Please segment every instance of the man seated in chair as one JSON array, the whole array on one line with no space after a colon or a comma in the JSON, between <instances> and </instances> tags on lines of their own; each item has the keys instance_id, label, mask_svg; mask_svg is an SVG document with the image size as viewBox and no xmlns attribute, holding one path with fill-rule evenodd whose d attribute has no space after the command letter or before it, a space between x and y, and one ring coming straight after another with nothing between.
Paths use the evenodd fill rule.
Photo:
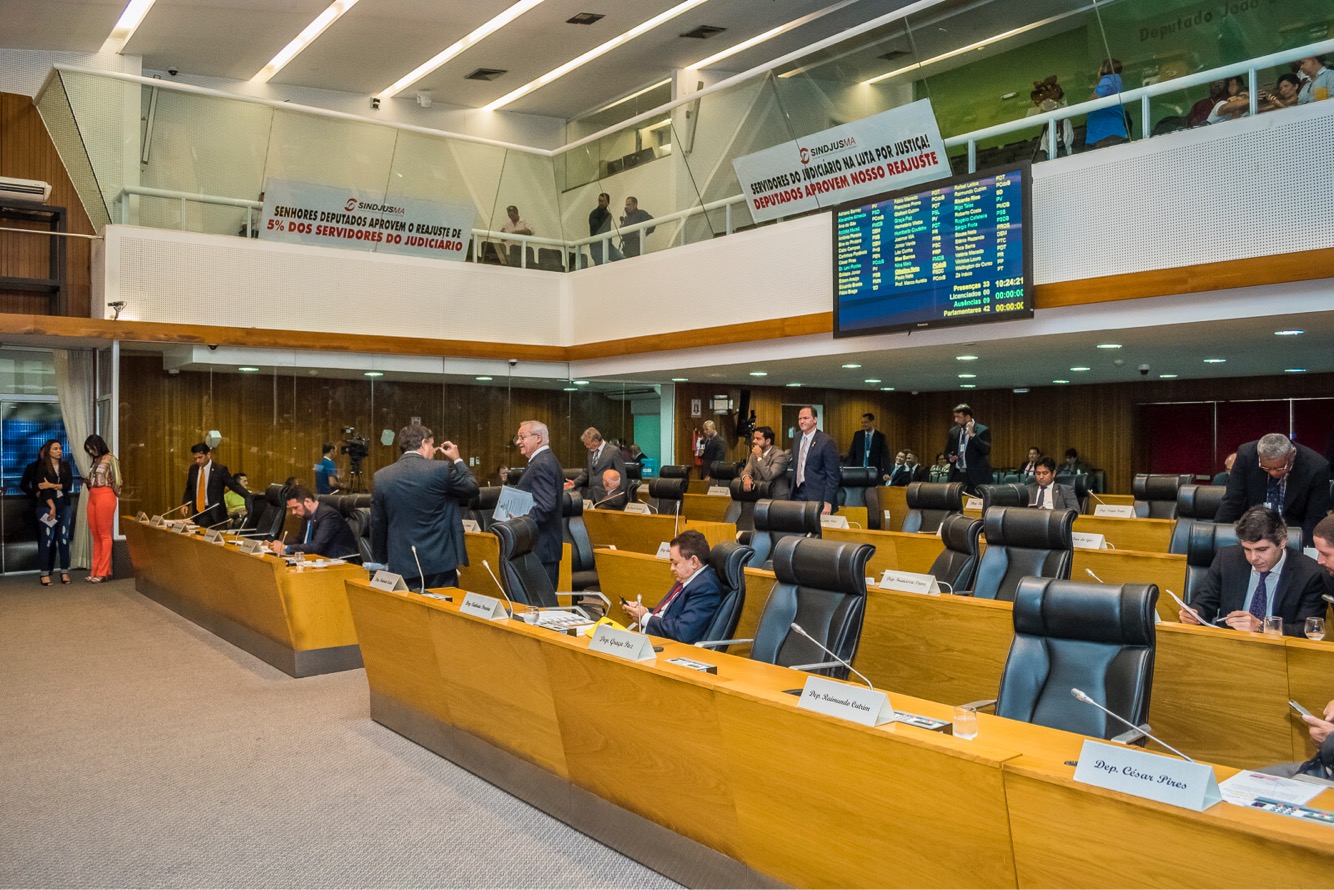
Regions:
<instances>
[{"instance_id":1,"label":"man seated in chair","mask_svg":"<svg viewBox=\"0 0 1334 890\"><path fill-rule=\"evenodd\" d=\"M610 468L603 472L599 484L589 488L589 496L593 503L593 508L598 509L623 511L629 499L628 492L622 489L622 477L617 470Z\"/></svg>"},{"instance_id":2,"label":"man seated in chair","mask_svg":"<svg viewBox=\"0 0 1334 890\"><path fill-rule=\"evenodd\" d=\"M670 567L677 582L658 605L651 609L636 601L624 604L624 611L639 624L644 633L692 644L700 640L714 617L721 603L722 593L718 577L708 562L710 547L703 534L695 530L687 530L670 541Z\"/></svg>"},{"instance_id":3,"label":"man seated in chair","mask_svg":"<svg viewBox=\"0 0 1334 890\"><path fill-rule=\"evenodd\" d=\"M1236 534L1240 545L1219 549L1190 605L1204 621L1242 631L1257 632L1263 630L1265 616L1281 616L1284 636L1303 637L1306 617L1322 617L1326 610L1324 573L1316 562L1303 554L1287 552L1287 526L1278 513L1263 506L1256 506L1247 510L1236 523ZM1179 618L1183 624L1200 624L1189 611L1181 608Z\"/></svg>"},{"instance_id":4,"label":"man seated in chair","mask_svg":"<svg viewBox=\"0 0 1334 890\"><path fill-rule=\"evenodd\" d=\"M307 553L359 562L360 556L355 534L338 510L331 505L318 502L315 495L310 489L298 485L288 491L287 506L292 516L303 520L297 543L288 545L281 540L269 542L269 549L280 556L290 553Z\"/></svg>"},{"instance_id":5,"label":"man seated in chair","mask_svg":"<svg viewBox=\"0 0 1334 890\"><path fill-rule=\"evenodd\" d=\"M1043 509L1070 510L1079 511L1078 503L1072 486L1055 483L1056 463L1051 457L1043 457L1038 459L1034 473L1035 482L1028 485L1029 499L1029 506Z\"/></svg>"}]
</instances>

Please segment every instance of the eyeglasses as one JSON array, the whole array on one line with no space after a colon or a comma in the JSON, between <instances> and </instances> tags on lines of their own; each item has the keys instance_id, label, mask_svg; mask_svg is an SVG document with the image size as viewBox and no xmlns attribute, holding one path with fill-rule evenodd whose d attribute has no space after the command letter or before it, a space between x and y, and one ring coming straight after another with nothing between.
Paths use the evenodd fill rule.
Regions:
<instances>
[{"instance_id":1,"label":"eyeglasses","mask_svg":"<svg viewBox=\"0 0 1334 890\"><path fill-rule=\"evenodd\" d=\"M524 439L529 438L539 438L538 434L532 433L519 433L514 440L516 444L520 444Z\"/></svg>"}]
</instances>

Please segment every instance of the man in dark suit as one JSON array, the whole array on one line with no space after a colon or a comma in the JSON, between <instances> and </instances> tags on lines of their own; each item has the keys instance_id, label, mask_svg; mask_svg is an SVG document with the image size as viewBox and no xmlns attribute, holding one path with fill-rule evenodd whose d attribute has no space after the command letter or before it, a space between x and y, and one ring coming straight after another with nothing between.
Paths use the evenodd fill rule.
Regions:
<instances>
[{"instance_id":1,"label":"man in dark suit","mask_svg":"<svg viewBox=\"0 0 1334 890\"><path fill-rule=\"evenodd\" d=\"M712 419L704 422L702 426L703 446L700 462L700 473L701 479L711 479L713 463L727 460L727 452L726 445L718 432L716 425Z\"/></svg>"},{"instance_id":2,"label":"man in dark suit","mask_svg":"<svg viewBox=\"0 0 1334 890\"><path fill-rule=\"evenodd\" d=\"M818 416L814 406L805 406L800 409L797 422L801 433L794 445L794 476L793 499L799 501L810 501L822 503L821 513L826 515L838 511L837 492L841 477L839 464L840 458L839 452L832 438L817 428Z\"/></svg>"},{"instance_id":3,"label":"man in dark suit","mask_svg":"<svg viewBox=\"0 0 1334 890\"><path fill-rule=\"evenodd\" d=\"M1321 596L1326 590L1325 573L1315 561L1304 555L1287 550L1287 526L1276 512L1261 505L1247 510L1235 526L1239 545L1221 549L1216 555L1200 587L1193 595L1191 605L1204 621L1250 632L1262 631L1265 616L1282 617L1284 635L1303 637L1305 618L1324 616L1327 607ZM1182 624L1199 624L1188 610L1181 609L1179 615Z\"/></svg>"},{"instance_id":4,"label":"man in dark suit","mask_svg":"<svg viewBox=\"0 0 1334 890\"><path fill-rule=\"evenodd\" d=\"M905 487L913 481L918 481L913 478L913 473L908 464L906 452L900 451L896 453L894 463L884 475L886 486Z\"/></svg>"},{"instance_id":5,"label":"man in dark suit","mask_svg":"<svg viewBox=\"0 0 1334 890\"><path fill-rule=\"evenodd\" d=\"M909 478L909 482L926 481L928 477L928 468L920 464L920 462L915 452L908 450L905 454L905 463L907 467Z\"/></svg>"},{"instance_id":6,"label":"man in dark suit","mask_svg":"<svg viewBox=\"0 0 1334 890\"><path fill-rule=\"evenodd\" d=\"M628 494L624 489L620 475L613 469L608 469L603 473L599 484L589 489L589 496L595 509L614 510L623 511L629 499Z\"/></svg>"},{"instance_id":7,"label":"man in dark suit","mask_svg":"<svg viewBox=\"0 0 1334 890\"><path fill-rule=\"evenodd\" d=\"M1028 485L1028 504L1033 507L1052 510L1073 510L1079 512L1078 502L1073 487L1055 482L1055 461L1049 457L1042 457L1037 461L1034 475L1036 481Z\"/></svg>"},{"instance_id":8,"label":"man in dark suit","mask_svg":"<svg viewBox=\"0 0 1334 890\"><path fill-rule=\"evenodd\" d=\"M520 423L516 440L519 450L528 459L528 465L517 485L519 489L530 493L535 501L529 515L538 526L538 538L535 553L552 582L553 588L557 588L563 539L562 520L563 489L566 483L560 462L550 448L548 427L540 421L531 420Z\"/></svg>"},{"instance_id":9,"label":"man in dark suit","mask_svg":"<svg viewBox=\"0 0 1334 890\"><path fill-rule=\"evenodd\" d=\"M1237 456L1235 451L1226 457L1224 463L1225 470L1216 474L1211 481L1211 485L1227 485L1229 480L1229 476Z\"/></svg>"},{"instance_id":10,"label":"man in dark suit","mask_svg":"<svg viewBox=\"0 0 1334 890\"><path fill-rule=\"evenodd\" d=\"M976 423L971 406L959 403L953 410L954 425L950 429L945 449L947 459L952 465L950 481L962 481L966 492L976 494L977 485L988 484L993 480L989 457L991 449L991 433L989 427Z\"/></svg>"},{"instance_id":11,"label":"man in dark suit","mask_svg":"<svg viewBox=\"0 0 1334 890\"><path fill-rule=\"evenodd\" d=\"M676 582L657 607L650 609L637 602L627 603L624 607L627 614L639 624L644 633L692 644L701 640L721 604L722 592L720 582L708 561L710 548L703 534L689 529L670 541L670 567Z\"/></svg>"},{"instance_id":12,"label":"man in dark suit","mask_svg":"<svg viewBox=\"0 0 1334 890\"><path fill-rule=\"evenodd\" d=\"M1043 456L1040 449L1036 446L1031 446L1028 451L1028 456L1027 460L1020 469L1018 474L1022 479L1036 476L1036 471L1037 463Z\"/></svg>"},{"instance_id":13,"label":"man in dark suit","mask_svg":"<svg viewBox=\"0 0 1334 890\"><path fill-rule=\"evenodd\" d=\"M337 509L328 504L318 502L315 493L303 486L295 486L288 491L287 506L292 515L303 520L297 543L288 546L281 541L270 542L269 548L280 556L289 553L307 553L359 562L360 554L355 535L346 521Z\"/></svg>"},{"instance_id":14,"label":"man in dark suit","mask_svg":"<svg viewBox=\"0 0 1334 890\"><path fill-rule=\"evenodd\" d=\"M873 468L876 472L876 478L888 482L889 462L887 445L884 434L875 429L875 415L869 412L862 415L861 429L853 435L849 452L843 459L844 466Z\"/></svg>"},{"instance_id":15,"label":"man in dark suit","mask_svg":"<svg viewBox=\"0 0 1334 890\"><path fill-rule=\"evenodd\" d=\"M1311 546L1314 526L1330 511L1330 463L1313 449L1294 443L1284 434L1274 433L1240 446L1227 481L1227 488L1215 518L1216 522L1235 522L1247 508L1260 504L1268 504L1279 512L1287 524L1302 526L1304 546Z\"/></svg>"},{"instance_id":16,"label":"man in dark suit","mask_svg":"<svg viewBox=\"0 0 1334 890\"><path fill-rule=\"evenodd\" d=\"M250 492L234 479L225 466L211 460L211 448L201 441L191 447L193 463L188 471L186 487L182 499L185 516L194 515L193 521L204 527L210 527L225 522L227 518L227 511L224 499L224 489L229 489L249 501Z\"/></svg>"},{"instance_id":17,"label":"man in dark suit","mask_svg":"<svg viewBox=\"0 0 1334 890\"><path fill-rule=\"evenodd\" d=\"M590 496L589 489L598 483L606 469L615 469L622 480L626 478L625 462L618 448L604 441L598 429L590 427L581 435L581 440L588 451L587 464L577 477L564 483L565 489L580 489L586 499Z\"/></svg>"},{"instance_id":18,"label":"man in dark suit","mask_svg":"<svg viewBox=\"0 0 1334 890\"><path fill-rule=\"evenodd\" d=\"M374 560L402 576L409 588L457 586L457 565L468 563L458 501L477 495L478 485L453 442L445 441L437 450L431 429L412 423L398 433L398 444L402 453L397 462L374 473L371 514L371 543ZM447 460L432 460L438 450Z\"/></svg>"},{"instance_id":19,"label":"man in dark suit","mask_svg":"<svg viewBox=\"0 0 1334 890\"><path fill-rule=\"evenodd\" d=\"M752 448L741 475L743 490L750 491L758 482L770 482L769 497L775 500L787 500L790 494L790 483L788 479L790 456L788 452L774 446L775 435L773 429L767 426L760 426L755 429L751 436Z\"/></svg>"}]
</instances>

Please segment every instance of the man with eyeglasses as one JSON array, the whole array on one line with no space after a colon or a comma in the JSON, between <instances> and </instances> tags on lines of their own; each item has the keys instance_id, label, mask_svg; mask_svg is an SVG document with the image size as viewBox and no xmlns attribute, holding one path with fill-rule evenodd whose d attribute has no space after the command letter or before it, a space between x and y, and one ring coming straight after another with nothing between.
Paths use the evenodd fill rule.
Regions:
<instances>
[{"instance_id":1,"label":"man with eyeglasses","mask_svg":"<svg viewBox=\"0 0 1334 890\"><path fill-rule=\"evenodd\" d=\"M517 485L519 489L530 493L535 503L529 515L538 526L538 539L535 551L554 588L558 585L559 567L562 549L562 503L565 479L561 465L549 446L549 429L544 423L534 420L521 422L515 441L521 454L529 461Z\"/></svg>"},{"instance_id":2,"label":"man with eyeglasses","mask_svg":"<svg viewBox=\"0 0 1334 890\"><path fill-rule=\"evenodd\" d=\"M1267 505L1279 513L1289 526L1301 525L1304 546L1312 546L1314 526L1329 513L1330 464L1324 457L1310 448L1294 443L1284 434L1274 433L1240 446L1228 478L1227 488L1214 521L1219 523L1234 522L1251 506Z\"/></svg>"}]
</instances>

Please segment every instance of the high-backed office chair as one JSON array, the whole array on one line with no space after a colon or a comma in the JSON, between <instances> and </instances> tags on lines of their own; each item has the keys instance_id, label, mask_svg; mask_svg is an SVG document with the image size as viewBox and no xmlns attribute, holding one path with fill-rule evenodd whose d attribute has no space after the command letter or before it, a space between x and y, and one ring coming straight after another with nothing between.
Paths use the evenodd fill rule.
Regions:
<instances>
[{"instance_id":1,"label":"high-backed office chair","mask_svg":"<svg viewBox=\"0 0 1334 890\"><path fill-rule=\"evenodd\" d=\"M659 471L658 477L672 479L679 478L690 479L690 467L683 465L663 465Z\"/></svg>"},{"instance_id":2,"label":"high-backed office chair","mask_svg":"<svg viewBox=\"0 0 1334 890\"><path fill-rule=\"evenodd\" d=\"M946 483L914 482L908 485L906 493L907 505L902 531L935 533L946 516L962 512L962 500L963 484L958 482Z\"/></svg>"},{"instance_id":3,"label":"high-backed office chair","mask_svg":"<svg viewBox=\"0 0 1334 890\"><path fill-rule=\"evenodd\" d=\"M1129 741L1142 737L1142 733L1126 732L1124 726L1094 707L1074 698L1070 690L1078 689L1103 706L1136 725L1147 728L1156 643L1155 624L1156 584L1110 585L1030 577L1022 579L1015 593L1013 615L1014 634L995 702L996 715L1099 738Z\"/></svg>"},{"instance_id":4,"label":"high-backed office chair","mask_svg":"<svg viewBox=\"0 0 1334 890\"><path fill-rule=\"evenodd\" d=\"M728 640L704 645L711 649L750 641L752 659L845 679L848 672L819 647L792 629L794 623L846 662L854 660L862 626L866 596L865 567L874 549L871 545L792 537L779 541L774 550L774 571L778 579L766 602L753 640Z\"/></svg>"},{"instance_id":5,"label":"high-backed office chair","mask_svg":"<svg viewBox=\"0 0 1334 890\"><path fill-rule=\"evenodd\" d=\"M501 486L486 486L479 489L478 493L472 500L470 506L476 514L476 518L482 531L489 531L495 520L494 515L502 489Z\"/></svg>"},{"instance_id":6,"label":"high-backed office chair","mask_svg":"<svg viewBox=\"0 0 1334 890\"><path fill-rule=\"evenodd\" d=\"M1133 507L1135 516L1141 518L1157 518L1176 519L1178 494L1181 487L1190 482L1190 475L1137 474L1132 479Z\"/></svg>"},{"instance_id":7,"label":"high-backed office chair","mask_svg":"<svg viewBox=\"0 0 1334 890\"><path fill-rule=\"evenodd\" d=\"M513 486L517 485L523 475L525 467L508 467L506 475L506 484Z\"/></svg>"},{"instance_id":8,"label":"high-backed office chair","mask_svg":"<svg viewBox=\"0 0 1334 890\"><path fill-rule=\"evenodd\" d=\"M848 466L842 466L840 470L839 500L841 505L852 506L866 506L866 490L879 484L878 473L876 468Z\"/></svg>"},{"instance_id":9,"label":"high-backed office chair","mask_svg":"<svg viewBox=\"0 0 1334 890\"><path fill-rule=\"evenodd\" d=\"M749 547L732 542L723 542L713 546L707 562L714 570L719 580L722 592L719 608L701 638L702 641L724 641L734 636L744 606L746 582L744 568L753 552ZM721 646L722 651L726 651L727 646Z\"/></svg>"},{"instance_id":10,"label":"high-backed office chair","mask_svg":"<svg viewBox=\"0 0 1334 890\"><path fill-rule=\"evenodd\" d=\"M1025 508L995 507L986 513L983 520L987 546L981 558L972 595L979 598L1012 601L1020 580L1027 576L1064 580L1070 577L1072 557L1072 528L1076 513L1071 510L1038 510Z\"/></svg>"},{"instance_id":11,"label":"high-backed office chair","mask_svg":"<svg viewBox=\"0 0 1334 890\"><path fill-rule=\"evenodd\" d=\"M1067 474L1057 473L1054 481L1059 484L1070 486L1073 490L1081 513L1087 511L1090 490L1090 482L1089 475L1085 473Z\"/></svg>"},{"instance_id":12,"label":"high-backed office chair","mask_svg":"<svg viewBox=\"0 0 1334 890\"><path fill-rule=\"evenodd\" d=\"M256 537L275 539L281 534L286 517L286 487L279 483L270 483L265 489L262 503L259 507L255 528Z\"/></svg>"},{"instance_id":13,"label":"high-backed office chair","mask_svg":"<svg viewBox=\"0 0 1334 890\"><path fill-rule=\"evenodd\" d=\"M939 583L948 585L950 591L964 591L972 589L977 570L983 521L979 519L972 519L961 514L947 516L939 530L945 548L933 563L928 573L935 577Z\"/></svg>"},{"instance_id":14,"label":"high-backed office chair","mask_svg":"<svg viewBox=\"0 0 1334 890\"><path fill-rule=\"evenodd\" d=\"M745 491L741 479L737 478L728 482L731 501L722 521L735 524L739 538L742 532L751 532L754 528L754 516L755 504L760 500L769 498L770 483L765 481L753 482L750 491Z\"/></svg>"},{"instance_id":15,"label":"high-backed office chair","mask_svg":"<svg viewBox=\"0 0 1334 890\"><path fill-rule=\"evenodd\" d=\"M712 462L708 468L709 478L714 481L714 484L724 484L729 481L738 477L739 471L735 463L731 461L723 460Z\"/></svg>"},{"instance_id":16,"label":"high-backed office chair","mask_svg":"<svg viewBox=\"0 0 1334 890\"><path fill-rule=\"evenodd\" d=\"M537 607L556 607L559 603L550 579L534 551L537 542L538 530L536 522L526 515L495 523L491 530L499 540L499 575L507 595L517 604L525 604Z\"/></svg>"},{"instance_id":17,"label":"high-backed office chair","mask_svg":"<svg viewBox=\"0 0 1334 890\"><path fill-rule=\"evenodd\" d=\"M346 520L356 539L358 549L362 563L372 561L370 531L371 495L367 493L342 496L339 500L338 508Z\"/></svg>"},{"instance_id":18,"label":"high-backed office chair","mask_svg":"<svg viewBox=\"0 0 1334 890\"><path fill-rule=\"evenodd\" d=\"M883 510L880 504L880 494L883 487L878 485L866 489L863 494L868 515L868 528L875 530L882 530L884 526L883 517Z\"/></svg>"},{"instance_id":19,"label":"high-backed office chair","mask_svg":"<svg viewBox=\"0 0 1334 890\"><path fill-rule=\"evenodd\" d=\"M571 587L576 591L597 588L598 579L593 551L583 518L583 500L577 491L567 491L562 494L562 524L563 542L571 544Z\"/></svg>"},{"instance_id":20,"label":"high-backed office chair","mask_svg":"<svg viewBox=\"0 0 1334 890\"><path fill-rule=\"evenodd\" d=\"M978 491L981 496L983 504L983 513L995 506L1023 507L1029 505L1029 494L1027 486L1017 483L1011 483L991 484L978 486Z\"/></svg>"},{"instance_id":21,"label":"high-backed office chair","mask_svg":"<svg viewBox=\"0 0 1334 890\"><path fill-rule=\"evenodd\" d=\"M1195 592L1203 581L1218 551L1226 547L1237 545L1238 541L1235 525L1228 523L1217 523L1189 520L1186 534L1186 573L1183 598L1187 603L1191 603ZM1287 548L1290 555L1302 553L1302 529L1298 526L1288 528Z\"/></svg>"},{"instance_id":22,"label":"high-backed office chair","mask_svg":"<svg viewBox=\"0 0 1334 890\"><path fill-rule=\"evenodd\" d=\"M549 248L539 247L537 250L537 268L552 271L564 271L564 266L562 260L560 248Z\"/></svg>"},{"instance_id":23,"label":"high-backed office chair","mask_svg":"<svg viewBox=\"0 0 1334 890\"><path fill-rule=\"evenodd\" d=\"M660 477L650 480L649 485L650 506L659 514L672 515L677 515L681 512L683 498L688 488L689 479L681 477Z\"/></svg>"},{"instance_id":24,"label":"high-backed office chair","mask_svg":"<svg viewBox=\"0 0 1334 890\"><path fill-rule=\"evenodd\" d=\"M749 542L754 552L748 564L753 567L767 568L778 542L789 537L821 538L820 510L822 506L817 502L771 500L760 500L755 503L753 514L754 526Z\"/></svg>"},{"instance_id":25,"label":"high-backed office chair","mask_svg":"<svg viewBox=\"0 0 1334 890\"><path fill-rule=\"evenodd\" d=\"M1177 520L1174 526L1168 552L1175 554L1185 554L1190 525L1192 521L1212 522L1221 504L1222 498L1226 491L1226 486L1200 485L1180 485L1177 496Z\"/></svg>"}]
</instances>

